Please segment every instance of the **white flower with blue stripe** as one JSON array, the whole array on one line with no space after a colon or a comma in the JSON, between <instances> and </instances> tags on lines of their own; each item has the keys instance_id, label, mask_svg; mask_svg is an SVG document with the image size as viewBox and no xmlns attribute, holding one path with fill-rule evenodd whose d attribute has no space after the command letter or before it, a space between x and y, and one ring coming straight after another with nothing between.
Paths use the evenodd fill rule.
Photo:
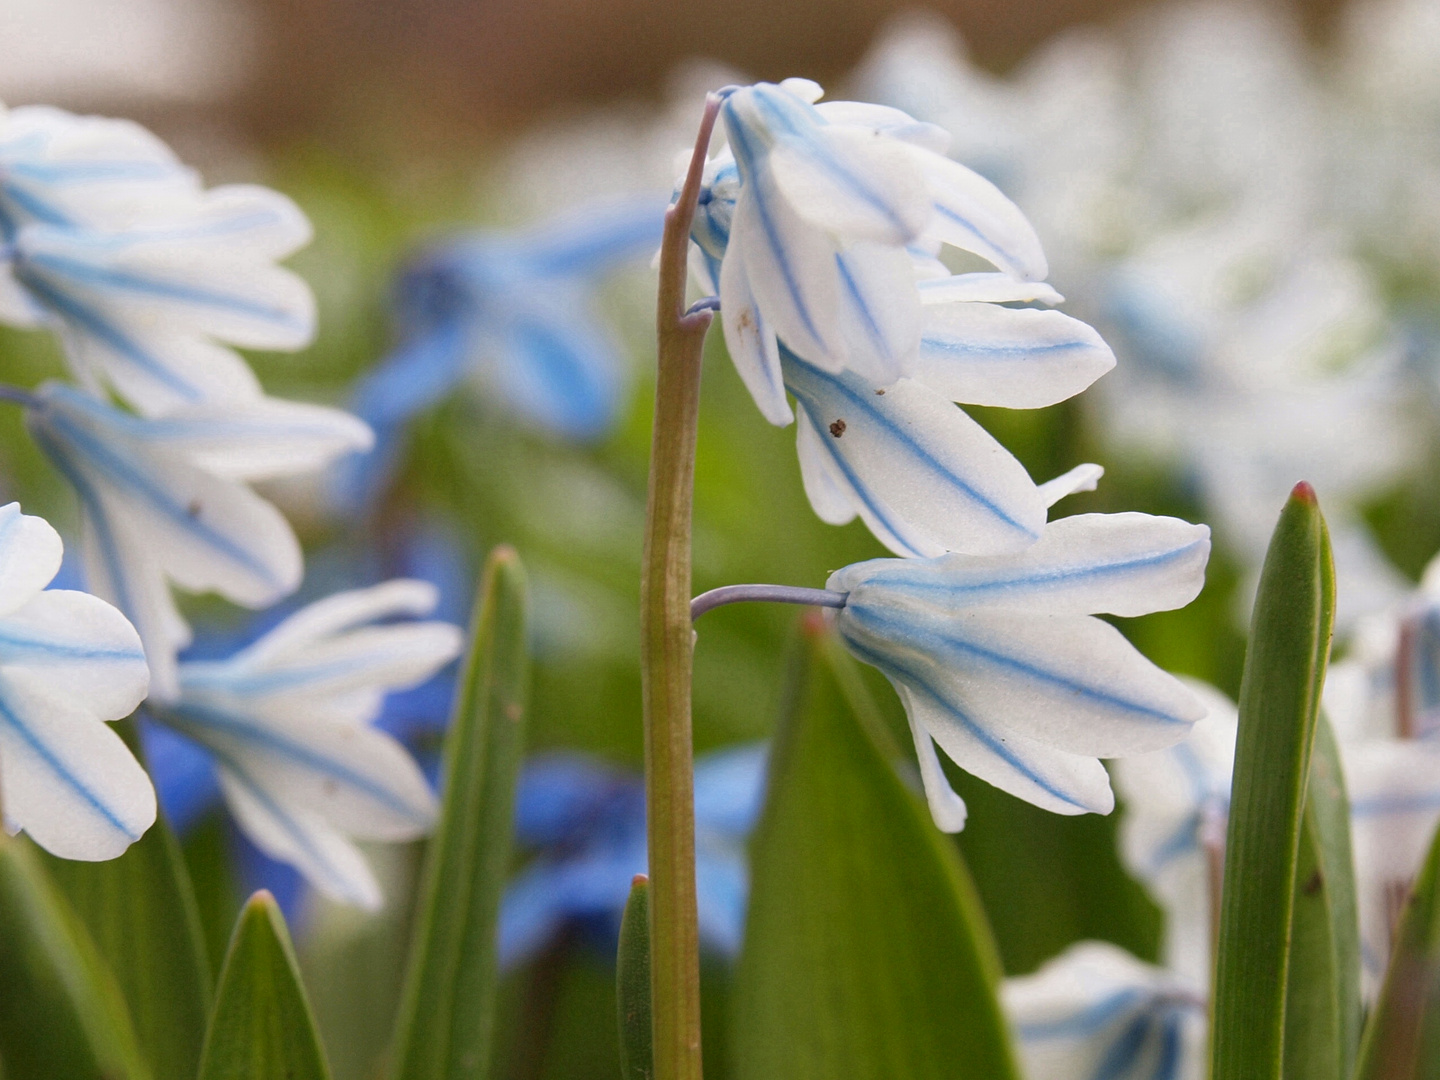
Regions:
<instances>
[{"instance_id":1,"label":"white flower with blue stripe","mask_svg":"<svg viewBox=\"0 0 1440 1080\"><path fill-rule=\"evenodd\" d=\"M117 857L156 820L156 797L149 778L119 736L105 724L131 714L146 695L149 677L139 637L124 616L108 603L86 593L45 588L59 570L62 557L61 537L43 519L22 514L16 502L0 507L0 807L6 832L26 831L41 847L62 858L96 861Z\"/></svg>"},{"instance_id":2,"label":"white flower with blue stripe","mask_svg":"<svg viewBox=\"0 0 1440 1080\"><path fill-rule=\"evenodd\" d=\"M1205 1073L1207 1006L1201 989L1179 974L1141 962L1121 948L1108 942L1084 941L1074 945L1030 975L1005 980L1001 998L1016 1035L1026 1080L1201 1080Z\"/></svg>"},{"instance_id":3,"label":"white flower with blue stripe","mask_svg":"<svg viewBox=\"0 0 1440 1080\"><path fill-rule=\"evenodd\" d=\"M1113 777L1125 808L1120 827L1120 851L1127 869L1148 887L1165 912L1164 960L1167 967L1186 976L1197 986L1208 986L1213 963L1212 918L1223 860L1238 719L1236 704L1218 690L1197 680L1185 679L1186 683L1208 710L1185 740L1159 752L1124 758L1113 763Z\"/></svg>"},{"instance_id":4,"label":"white flower with blue stripe","mask_svg":"<svg viewBox=\"0 0 1440 1080\"><path fill-rule=\"evenodd\" d=\"M176 696L174 654L189 641L189 628L176 609L169 590L169 581L190 592L216 591L232 601L255 609L267 606L298 588L302 572L302 550L282 513L248 487L248 482L315 471L342 454L370 446L370 430L354 417L334 409L264 397L178 409L161 418L146 418L127 413L72 387L54 382L40 386L26 412L31 435L77 492L83 512L86 565L91 587L126 613L140 633L152 671L152 694L164 700Z\"/></svg>"},{"instance_id":5,"label":"white flower with blue stripe","mask_svg":"<svg viewBox=\"0 0 1440 1080\"><path fill-rule=\"evenodd\" d=\"M845 597L834 622L850 651L888 676L906 707L932 814L939 828L954 832L963 827L967 810L944 776L934 743L963 769L1020 798L1059 814L1109 813L1115 801L1101 760L1160 749L1184 739L1206 709L1186 687L1142 656L1115 628L1093 615L1133 616L1185 606L1201 591L1210 545L1208 528L1169 518L1127 513L1078 515L1053 522L1033 545L1015 554L980 556L953 554L927 559L881 559L848 566L831 576L826 588Z\"/></svg>"},{"instance_id":6,"label":"white flower with blue stripe","mask_svg":"<svg viewBox=\"0 0 1440 1080\"><path fill-rule=\"evenodd\" d=\"M157 719L202 745L215 759L224 798L241 829L267 855L295 866L321 894L371 910L383 903L379 884L354 839L392 841L412 839L429 832L437 812L436 799L417 764L395 739L372 726L388 693L421 684L460 652L461 630L446 622L419 619L435 609L438 591L426 581L399 579L369 588L336 594L302 608L260 639L224 661L189 661L179 665L179 698L147 706Z\"/></svg>"}]
</instances>

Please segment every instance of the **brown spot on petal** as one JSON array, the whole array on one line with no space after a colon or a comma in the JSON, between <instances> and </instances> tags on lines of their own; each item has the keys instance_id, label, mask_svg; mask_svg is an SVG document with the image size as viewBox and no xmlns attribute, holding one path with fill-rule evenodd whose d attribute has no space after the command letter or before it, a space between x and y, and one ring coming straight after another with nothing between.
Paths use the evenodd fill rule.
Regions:
<instances>
[{"instance_id":1,"label":"brown spot on petal","mask_svg":"<svg viewBox=\"0 0 1440 1080\"><path fill-rule=\"evenodd\" d=\"M847 427L846 422L842 419L838 419L829 425L829 431L834 438L840 438L845 432Z\"/></svg>"},{"instance_id":2,"label":"brown spot on petal","mask_svg":"<svg viewBox=\"0 0 1440 1080\"><path fill-rule=\"evenodd\" d=\"M877 396L884 396L886 392L885 389L881 388L874 391Z\"/></svg>"}]
</instances>

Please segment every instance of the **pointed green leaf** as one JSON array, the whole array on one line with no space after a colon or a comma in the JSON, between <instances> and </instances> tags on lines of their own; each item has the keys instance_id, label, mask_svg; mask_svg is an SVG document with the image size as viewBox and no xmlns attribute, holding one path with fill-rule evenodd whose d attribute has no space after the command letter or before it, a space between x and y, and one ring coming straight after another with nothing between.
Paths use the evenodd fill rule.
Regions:
<instances>
[{"instance_id":1,"label":"pointed green leaf","mask_svg":"<svg viewBox=\"0 0 1440 1080\"><path fill-rule=\"evenodd\" d=\"M653 1056L651 1014L648 879L643 875L636 875L622 917L617 955L617 1003L622 1080L649 1080L653 1075Z\"/></svg>"},{"instance_id":2,"label":"pointed green leaf","mask_svg":"<svg viewBox=\"0 0 1440 1080\"><path fill-rule=\"evenodd\" d=\"M735 1073L741 1080L895 1080L1008 1080L1018 1075L996 992L1000 966L972 884L953 844L936 830L918 797L904 785L877 745L873 733L881 724L854 664L819 619L811 619L772 755L767 804L752 844L752 888L745 944L734 987Z\"/></svg>"},{"instance_id":3,"label":"pointed green leaf","mask_svg":"<svg viewBox=\"0 0 1440 1080\"><path fill-rule=\"evenodd\" d=\"M156 1080L191 1080L196 1075L211 1003L211 980L208 957L189 875L176 839L163 816L119 858L100 863L78 862L46 857L47 867L90 933L124 993L140 1045ZM134 748L132 727L124 732Z\"/></svg>"},{"instance_id":4,"label":"pointed green leaf","mask_svg":"<svg viewBox=\"0 0 1440 1080\"><path fill-rule=\"evenodd\" d=\"M215 1003L203 1049L199 1080L329 1080L330 1075L311 1010L300 980L299 970L284 919L273 897L263 889L251 896L238 919L220 977Z\"/></svg>"},{"instance_id":5,"label":"pointed green leaf","mask_svg":"<svg viewBox=\"0 0 1440 1080\"><path fill-rule=\"evenodd\" d=\"M525 709L529 679L526 645L526 588L524 571L514 550L504 546L491 552L480 588L469 651L447 743L443 808L424 871L420 911L397 1028L391 1075L396 1080L454 1080L486 1077L492 1068L496 981L496 924L511 848L515 786L523 754Z\"/></svg>"},{"instance_id":6,"label":"pointed green leaf","mask_svg":"<svg viewBox=\"0 0 1440 1080\"><path fill-rule=\"evenodd\" d=\"M49 878L32 844L0 835L0 1058L4 1058L6 1075L15 1078L33 1077L48 1080L148 1080L149 1076L119 987L78 917Z\"/></svg>"},{"instance_id":7,"label":"pointed green leaf","mask_svg":"<svg viewBox=\"0 0 1440 1080\"><path fill-rule=\"evenodd\" d=\"M1352 1075L1359 1039L1361 1017L1358 922L1348 808L1337 744L1327 721L1321 716L1316 729L1300 839L1285 1012L1284 1075L1287 1080L1347 1080Z\"/></svg>"},{"instance_id":8,"label":"pointed green leaf","mask_svg":"<svg viewBox=\"0 0 1440 1080\"><path fill-rule=\"evenodd\" d=\"M1285 1026L1286 982L1306 781L1333 621L1334 581L1328 534L1312 489L1300 483L1282 511L1261 572L1240 696L1239 720L1226 853L1217 962L1212 1043L1212 1080L1280 1080Z\"/></svg>"},{"instance_id":9,"label":"pointed green leaf","mask_svg":"<svg viewBox=\"0 0 1440 1080\"><path fill-rule=\"evenodd\" d=\"M1436 830L1423 868L1415 883L1395 934L1395 942L1382 990L1365 1029L1356 1080L1435 1080L1440 1077L1440 830Z\"/></svg>"}]
</instances>

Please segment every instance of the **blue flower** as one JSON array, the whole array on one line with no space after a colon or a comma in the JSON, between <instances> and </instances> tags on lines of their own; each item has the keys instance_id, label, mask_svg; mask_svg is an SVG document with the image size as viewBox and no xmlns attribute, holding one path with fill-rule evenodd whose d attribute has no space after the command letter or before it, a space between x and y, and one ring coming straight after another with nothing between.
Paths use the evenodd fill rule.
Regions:
<instances>
[{"instance_id":1,"label":"blue flower","mask_svg":"<svg viewBox=\"0 0 1440 1080\"><path fill-rule=\"evenodd\" d=\"M612 950L633 877L647 867L644 793L641 779L578 756L556 755L533 761L522 774L517 794L515 826L518 843L538 852L507 889L500 914L500 961L504 967L518 965L542 949L566 926L578 925L601 935ZM701 941L728 957L737 954L742 939L749 883L744 842L758 815L763 795L767 748L762 744L714 752L697 760L695 770L696 868Z\"/></svg>"},{"instance_id":2,"label":"blue flower","mask_svg":"<svg viewBox=\"0 0 1440 1080\"><path fill-rule=\"evenodd\" d=\"M663 207L646 200L587 207L535 228L509 233L480 231L453 239L424 252L399 278L396 305L400 344L356 389L353 408L377 430L378 444L372 454L347 460L336 484L340 506L358 510L383 484L397 454L405 423L414 415L444 399L464 380L474 378L488 395L525 422L566 439L591 440L611 430L625 402L628 380L625 361L596 305L595 288L600 274L656 247L663 223Z\"/></svg>"},{"instance_id":3,"label":"blue flower","mask_svg":"<svg viewBox=\"0 0 1440 1080\"><path fill-rule=\"evenodd\" d=\"M1210 545L1208 528L1168 518L1130 513L1078 515L1050 523L1035 543L1016 554L868 561L832 574L826 588L847 595L834 623L853 654L880 669L898 690L910 721L933 818L947 832L963 828L966 810L943 776L934 741L963 769L1024 800L1059 814L1108 813L1114 804L1107 774L1099 759L1157 750L1182 740L1206 710L1183 685L1148 661L1097 613L1132 616L1184 606L1200 592Z\"/></svg>"}]
</instances>

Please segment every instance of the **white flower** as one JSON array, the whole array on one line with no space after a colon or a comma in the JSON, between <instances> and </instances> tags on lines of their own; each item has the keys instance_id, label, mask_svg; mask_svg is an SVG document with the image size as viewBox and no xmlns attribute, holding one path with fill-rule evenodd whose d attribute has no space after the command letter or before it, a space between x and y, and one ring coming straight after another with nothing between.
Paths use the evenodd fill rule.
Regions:
<instances>
[{"instance_id":1,"label":"white flower","mask_svg":"<svg viewBox=\"0 0 1440 1080\"><path fill-rule=\"evenodd\" d=\"M25 831L40 845L59 857L95 861L117 857L155 821L156 799L150 780L118 735L104 724L131 713L147 694L148 673L139 638L123 615L104 601L82 592L44 589L60 568L62 545L59 536L43 519L22 514L16 502L0 507L0 803L7 832Z\"/></svg>"},{"instance_id":2,"label":"white flower","mask_svg":"<svg viewBox=\"0 0 1440 1080\"><path fill-rule=\"evenodd\" d=\"M1112 943L1088 941L1075 944L1032 975L1005 980L1001 1000L1016 1032L1025 1076L1030 1080L1197 1080L1204 1076L1206 1005L1198 987L1179 975L1142 962Z\"/></svg>"},{"instance_id":3,"label":"white flower","mask_svg":"<svg viewBox=\"0 0 1440 1080\"><path fill-rule=\"evenodd\" d=\"M846 368L873 380L892 382L919 348L922 315L916 272L933 274L938 246L945 242L975 253L1019 280L1043 280L1047 270L1037 237L1018 209L987 181L942 154L949 135L893 109L853 102L812 103L822 91L803 79L778 85L763 83L730 91L721 110L730 148L708 164L707 183L694 234L702 252L692 265L718 288L725 336L733 361L765 417L782 426L791 420L781 375L777 339L811 363L831 373Z\"/></svg>"},{"instance_id":4,"label":"white flower","mask_svg":"<svg viewBox=\"0 0 1440 1080\"><path fill-rule=\"evenodd\" d=\"M1212 959L1211 925L1215 866L1210 862L1224 848L1238 719L1236 704L1208 684L1186 678L1185 682L1208 710L1185 740L1159 752L1123 758L1113 764L1113 777L1125 808L1120 827L1120 850L1127 869L1146 884L1165 912L1164 959L1168 969L1182 974L1198 987L1209 984Z\"/></svg>"},{"instance_id":5,"label":"white flower","mask_svg":"<svg viewBox=\"0 0 1440 1080\"><path fill-rule=\"evenodd\" d=\"M1209 529L1174 519L1130 513L1070 517L1051 523L1035 543L1019 553L984 557L953 554L930 559L875 560L850 566L831 576L826 588L848 594L834 621L852 653L879 668L897 688L910 721L933 818L947 832L962 829L966 810L942 773L932 739L963 769L1037 806L1064 814L1111 811L1114 797L1100 759L1161 749L1183 739L1206 710L1184 686L1149 662L1096 613L1131 616L1183 606L1199 593L1209 549Z\"/></svg>"},{"instance_id":6,"label":"white flower","mask_svg":"<svg viewBox=\"0 0 1440 1080\"><path fill-rule=\"evenodd\" d=\"M367 589L336 594L303 608L248 647L223 662L187 662L179 666L180 697L153 707L158 718L206 747L215 757L225 799L241 828L268 855L296 866L322 894L369 909L379 908L382 898L375 878L352 838L397 841L422 836L433 825L437 803L417 765L396 740L371 726L387 693L420 684L461 650L460 630L440 621L376 624L398 616L422 616L433 610L439 595L427 582L400 579Z\"/></svg>"},{"instance_id":7,"label":"white flower","mask_svg":"<svg viewBox=\"0 0 1440 1080\"><path fill-rule=\"evenodd\" d=\"M171 601L167 580L193 592L215 590L234 602L256 608L267 606L298 587L302 571L301 550L292 530L278 510L251 490L245 482L312 471L347 452L368 448L371 436L365 424L338 410L262 397L179 409L160 419L131 416L64 384L46 383L26 415L32 435L77 492L83 509L86 565L94 591L110 599L137 625L152 672L152 694L165 699L175 695L174 653L189 641L189 629Z\"/></svg>"}]
</instances>

